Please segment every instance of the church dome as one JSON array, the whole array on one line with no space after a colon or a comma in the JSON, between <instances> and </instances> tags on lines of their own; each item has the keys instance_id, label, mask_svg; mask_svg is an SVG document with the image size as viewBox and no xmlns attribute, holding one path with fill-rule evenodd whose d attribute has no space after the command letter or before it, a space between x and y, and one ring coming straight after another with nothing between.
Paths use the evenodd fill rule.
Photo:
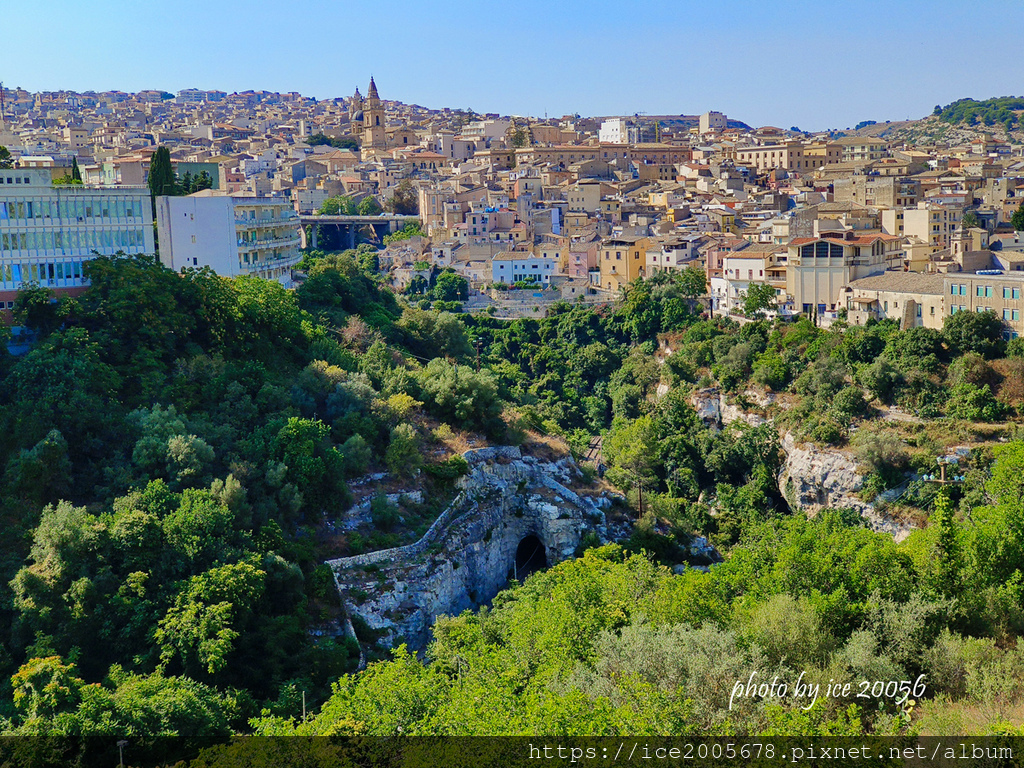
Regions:
<instances>
[{"instance_id":1,"label":"church dome","mask_svg":"<svg viewBox=\"0 0 1024 768\"><path fill-rule=\"evenodd\" d=\"M362 122L364 118L363 110L357 110L351 118L351 122Z\"/></svg>"}]
</instances>

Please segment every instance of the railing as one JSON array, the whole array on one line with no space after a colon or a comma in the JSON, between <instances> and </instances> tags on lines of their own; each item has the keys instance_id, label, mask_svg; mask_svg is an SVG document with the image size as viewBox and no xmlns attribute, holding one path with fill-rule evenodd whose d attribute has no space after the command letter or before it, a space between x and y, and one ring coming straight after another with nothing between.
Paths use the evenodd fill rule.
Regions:
<instances>
[{"instance_id":1,"label":"railing","mask_svg":"<svg viewBox=\"0 0 1024 768\"><path fill-rule=\"evenodd\" d=\"M280 266L283 264L295 264L302 260L302 254L296 252L289 254L283 254L266 258L246 264L242 265L251 270L258 270L263 268Z\"/></svg>"},{"instance_id":2,"label":"railing","mask_svg":"<svg viewBox=\"0 0 1024 768\"><path fill-rule=\"evenodd\" d=\"M268 226L280 224L285 225L298 224L298 216L293 213L291 215L277 216L265 216L253 219L251 218L242 218L236 217L235 220L236 225L251 227Z\"/></svg>"},{"instance_id":3,"label":"railing","mask_svg":"<svg viewBox=\"0 0 1024 768\"><path fill-rule=\"evenodd\" d=\"M238 240L238 247L243 250L257 250L272 247L284 246L298 244L300 241L299 235L280 238L273 238L258 240Z\"/></svg>"}]
</instances>

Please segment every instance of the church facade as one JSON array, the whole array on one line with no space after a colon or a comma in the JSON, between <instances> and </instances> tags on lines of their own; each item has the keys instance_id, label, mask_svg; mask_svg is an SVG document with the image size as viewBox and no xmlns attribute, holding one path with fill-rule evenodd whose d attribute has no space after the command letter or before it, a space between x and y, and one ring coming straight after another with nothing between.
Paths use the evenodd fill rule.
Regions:
<instances>
[{"instance_id":1,"label":"church facade","mask_svg":"<svg viewBox=\"0 0 1024 768\"><path fill-rule=\"evenodd\" d=\"M364 99L358 88L349 102L350 133L360 141L360 149L364 152L368 151L392 149L398 147L415 145L416 134L405 126L398 126L388 129L385 113L374 79L371 77L367 93Z\"/></svg>"},{"instance_id":2,"label":"church facade","mask_svg":"<svg viewBox=\"0 0 1024 768\"><path fill-rule=\"evenodd\" d=\"M365 100L357 88L349 107L349 115L351 130L354 135L360 134L360 149L365 150L381 150L387 148L387 138L385 113L373 78L371 78Z\"/></svg>"}]
</instances>

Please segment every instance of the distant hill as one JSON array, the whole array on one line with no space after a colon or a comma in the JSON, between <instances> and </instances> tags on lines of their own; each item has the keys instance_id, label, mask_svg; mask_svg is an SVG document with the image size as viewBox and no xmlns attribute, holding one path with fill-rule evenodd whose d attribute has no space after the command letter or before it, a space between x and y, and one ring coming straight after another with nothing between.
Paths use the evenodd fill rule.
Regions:
<instances>
[{"instance_id":1,"label":"distant hill","mask_svg":"<svg viewBox=\"0 0 1024 768\"><path fill-rule=\"evenodd\" d=\"M953 125L980 126L991 128L998 124L1008 131L1021 126L1021 114L1024 110L1024 97L998 97L980 101L970 98L960 99L944 107L937 105L933 113L939 120Z\"/></svg>"},{"instance_id":2,"label":"distant hill","mask_svg":"<svg viewBox=\"0 0 1024 768\"><path fill-rule=\"evenodd\" d=\"M971 98L960 99L945 106L937 105L931 115L915 120L877 122L865 120L854 129L846 131L844 135L880 137L893 142L905 142L911 144L934 144L954 146L966 143L984 134L1000 139L1018 143L1024 140L1024 98L1008 96L979 101Z\"/></svg>"}]
</instances>

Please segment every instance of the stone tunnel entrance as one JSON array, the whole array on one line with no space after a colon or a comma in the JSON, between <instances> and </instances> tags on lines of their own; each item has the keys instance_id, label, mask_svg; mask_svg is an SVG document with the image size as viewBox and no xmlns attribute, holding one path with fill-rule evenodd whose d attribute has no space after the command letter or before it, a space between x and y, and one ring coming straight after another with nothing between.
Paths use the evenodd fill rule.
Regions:
<instances>
[{"instance_id":1,"label":"stone tunnel entrance","mask_svg":"<svg viewBox=\"0 0 1024 768\"><path fill-rule=\"evenodd\" d=\"M536 534L529 534L521 540L517 548L513 564L508 573L508 579L523 582L529 576L538 571L546 569L549 565L544 545Z\"/></svg>"}]
</instances>

